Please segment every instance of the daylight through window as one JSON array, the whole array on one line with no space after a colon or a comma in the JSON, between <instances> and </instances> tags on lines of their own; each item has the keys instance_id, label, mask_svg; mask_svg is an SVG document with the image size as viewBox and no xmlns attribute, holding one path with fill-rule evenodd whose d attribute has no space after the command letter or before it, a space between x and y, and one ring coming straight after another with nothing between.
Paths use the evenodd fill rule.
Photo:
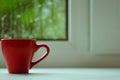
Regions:
<instances>
[{"instance_id":1,"label":"daylight through window","mask_svg":"<svg viewBox=\"0 0 120 80\"><path fill-rule=\"evenodd\" d=\"M67 40L68 38L68 5L68 1L66 0L0 0L1 5L0 6L0 38L12 38L29 39L47 40Z\"/></svg>"}]
</instances>

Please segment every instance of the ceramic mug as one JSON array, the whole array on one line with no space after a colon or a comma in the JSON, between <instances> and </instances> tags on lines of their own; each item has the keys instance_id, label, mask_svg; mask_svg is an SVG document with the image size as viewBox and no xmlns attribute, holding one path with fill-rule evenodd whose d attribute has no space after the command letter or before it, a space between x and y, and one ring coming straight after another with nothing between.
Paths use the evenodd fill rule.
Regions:
<instances>
[{"instance_id":1,"label":"ceramic mug","mask_svg":"<svg viewBox=\"0 0 120 80\"><path fill-rule=\"evenodd\" d=\"M42 44L38 45L36 44L36 40L32 39L1 39L1 43L2 51L4 58L5 59L9 74L10 73L18 74L23 73L27 73L25 74L29 73L29 69L30 69L35 65L40 62L48 56L50 50L48 46L46 44ZM45 48L46 50L46 51L42 57L38 60L36 62L32 62L32 59L35 53L39 48Z\"/></svg>"}]
</instances>

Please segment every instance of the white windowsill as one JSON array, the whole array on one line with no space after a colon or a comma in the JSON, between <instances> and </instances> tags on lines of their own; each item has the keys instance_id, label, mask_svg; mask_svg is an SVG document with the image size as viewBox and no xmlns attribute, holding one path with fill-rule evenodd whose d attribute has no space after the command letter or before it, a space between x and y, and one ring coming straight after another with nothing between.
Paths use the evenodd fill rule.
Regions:
<instances>
[{"instance_id":1,"label":"white windowsill","mask_svg":"<svg viewBox=\"0 0 120 80\"><path fill-rule=\"evenodd\" d=\"M120 69L116 68L118 69L112 68L38 68L40 69L36 68L35 69L31 69L30 72L30 74L8 74L7 69L0 69L0 79L3 80L120 80Z\"/></svg>"}]
</instances>

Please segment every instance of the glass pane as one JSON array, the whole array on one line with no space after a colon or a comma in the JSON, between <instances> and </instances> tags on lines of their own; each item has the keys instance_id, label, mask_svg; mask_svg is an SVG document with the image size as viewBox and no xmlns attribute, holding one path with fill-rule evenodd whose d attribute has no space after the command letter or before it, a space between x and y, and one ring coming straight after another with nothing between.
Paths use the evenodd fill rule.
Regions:
<instances>
[{"instance_id":1,"label":"glass pane","mask_svg":"<svg viewBox=\"0 0 120 80\"><path fill-rule=\"evenodd\" d=\"M12 38L29 39L47 40L67 40L68 36L67 37L68 32L67 27L68 22L67 19L68 13L67 15L68 8L68 4L67 6L68 1L66 0L0 0L1 5L0 6L0 38Z\"/></svg>"}]
</instances>

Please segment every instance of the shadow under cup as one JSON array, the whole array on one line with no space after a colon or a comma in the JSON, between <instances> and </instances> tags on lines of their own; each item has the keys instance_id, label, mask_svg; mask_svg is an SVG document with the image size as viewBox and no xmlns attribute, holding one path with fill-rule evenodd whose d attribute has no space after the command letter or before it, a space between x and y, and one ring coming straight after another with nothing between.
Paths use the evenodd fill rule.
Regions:
<instances>
[{"instance_id":1,"label":"shadow under cup","mask_svg":"<svg viewBox=\"0 0 120 80\"><path fill-rule=\"evenodd\" d=\"M42 44L38 45L36 44L36 40L32 39L1 39L1 43L2 51L4 58L6 62L6 63L9 73L20 74L25 73L23 74L28 73L29 73L29 69L30 69L35 65L44 59L48 56L50 50L48 46L46 44ZM32 62L32 58L33 58L35 52L40 48L42 48L43 46L46 50L46 51L42 57L40 57L40 59L35 62Z\"/></svg>"}]
</instances>

